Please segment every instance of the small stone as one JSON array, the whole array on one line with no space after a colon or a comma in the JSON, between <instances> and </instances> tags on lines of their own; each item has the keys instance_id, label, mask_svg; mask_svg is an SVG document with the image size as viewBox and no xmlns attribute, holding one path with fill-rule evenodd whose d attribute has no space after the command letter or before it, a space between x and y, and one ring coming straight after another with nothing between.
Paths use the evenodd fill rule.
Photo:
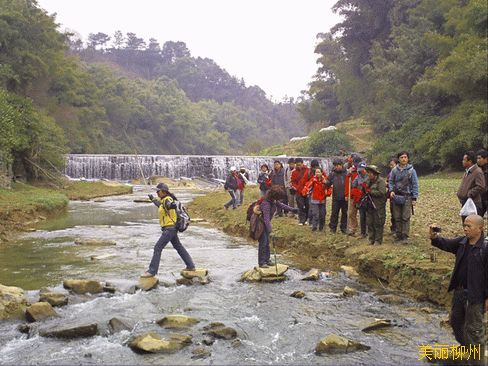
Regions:
<instances>
[{"instance_id":1,"label":"small stone","mask_svg":"<svg viewBox=\"0 0 488 366\"><path fill-rule=\"evenodd\" d=\"M207 358L211 356L211 351L203 347L199 347L192 350L192 359L203 359Z\"/></svg>"},{"instance_id":2,"label":"small stone","mask_svg":"<svg viewBox=\"0 0 488 366\"><path fill-rule=\"evenodd\" d=\"M202 341L203 344L209 346L213 345L213 344L215 341L215 339L210 337L205 337Z\"/></svg>"},{"instance_id":3,"label":"small stone","mask_svg":"<svg viewBox=\"0 0 488 366\"><path fill-rule=\"evenodd\" d=\"M177 278L175 282L178 286L180 285L189 286L193 285L193 281L191 279L183 278Z\"/></svg>"},{"instance_id":4,"label":"small stone","mask_svg":"<svg viewBox=\"0 0 488 366\"><path fill-rule=\"evenodd\" d=\"M340 336L333 334L331 334L321 340L317 346L315 350L316 354L321 355L325 353L330 354L350 353L351 352L363 350L369 350L370 347L353 341Z\"/></svg>"},{"instance_id":5,"label":"small stone","mask_svg":"<svg viewBox=\"0 0 488 366\"><path fill-rule=\"evenodd\" d=\"M127 321L123 319L117 318L116 317L109 320L109 326L113 334L114 333L120 332L125 330L130 331L132 331L133 327L134 326Z\"/></svg>"},{"instance_id":6,"label":"small stone","mask_svg":"<svg viewBox=\"0 0 488 366\"><path fill-rule=\"evenodd\" d=\"M43 320L52 317L59 316L54 310L51 305L47 302L39 302L33 304L27 308L25 314L26 318L29 322L33 322Z\"/></svg>"},{"instance_id":7,"label":"small stone","mask_svg":"<svg viewBox=\"0 0 488 366\"><path fill-rule=\"evenodd\" d=\"M187 316L178 314L174 314L172 315L168 315L161 319L156 322L159 325L166 328L186 328L198 323L201 320Z\"/></svg>"},{"instance_id":8,"label":"small stone","mask_svg":"<svg viewBox=\"0 0 488 366\"><path fill-rule=\"evenodd\" d=\"M309 281L316 281L320 279L320 272L318 269L314 268L313 267L302 279L302 280Z\"/></svg>"},{"instance_id":9,"label":"small stone","mask_svg":"<svg viewBox=\"0 0 488 366\"><path fill-rule=\"evenodd\" d=\"M18 331L24 334L28 334L30 332L30 328L29 324L20 324L17 328Z\"/></svg>"},{"instance_id":10,"label":"small stone","mask_svg":"<svg viewBox=\"0 0 488 366\"><path fill-rule=\"evenodd\" d=\"M243 345L242 344L241 340L237 339L233 340L231 344L233 348L238 348Z\"/></svg>"},{"instance_id":11,"label":"small stone","mask_svg":"<svg viewBox=\"0 0 488 366\"><path fill-rule=\"evenodd\" d=\"M289 296L300 299L304 297L305 297L305 293L302 291L295 291Z\"/></svg>"},{"instance_id":12,"label":"small stone","mask_svg":"<svg viewBox=\"0 0 488 366\"><path fill-rule=\"evenodd\" d=\"M347 297L351 297L352 296L357 295L357 292L358 293L356 289L346 286L345 285L343 292L343 296Z\"/></svg>"},{"instance_id":13,"label":"small stone","mask_svg":"<svg viewBox=\"0 0 488 366\"><path fill-rule=\"evenodd\" d=\"M116 289L114 287L110 286L103 286L103 291L106 292L111 293L115 293L116 291Z\"/></svg>"},{"instance_id":14,"label":"small stone","mask_svg":"<svg viewBox=\"0 0 488 366\"><path fill-rule=\"evenodd\" d=\"M364 332L367 332L383 328L390 327L392 326L392 324L391 320L384 319L380 319L370 324L361 330Z\"/></svg>"},{"instance_id":15,"label":"small stone","mask_svg":"<svg viewBox=\"0 0 488 366\"><path fill-rule=\"evenodd\" d=\"M448 318L446 319L442 319L439 324L441 328L442 327L444 328L448 328L452 327L450 325L450 319Z\"/></svg>"}]
</instances>

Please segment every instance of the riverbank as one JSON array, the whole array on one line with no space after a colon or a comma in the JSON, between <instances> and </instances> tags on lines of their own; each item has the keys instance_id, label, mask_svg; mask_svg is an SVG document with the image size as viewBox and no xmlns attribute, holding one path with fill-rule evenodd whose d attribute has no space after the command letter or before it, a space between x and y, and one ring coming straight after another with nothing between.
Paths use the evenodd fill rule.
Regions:
<instances>
[{"instance_id":1,"label":"riverbank","mask_svg":"<svg viewBox=\"0 0 488 366\"><path fill-rule=\"evenodd\" d=\"M277 252L283 255L290 263L304 270L314 267L323 270L337 270L342 265L355 266L362 280L376 286L386 287L401 294L405 294L421 301L429 301L436 304L448 306L451 296L447 294L448 283L454 263L454 256L431 247L428 237L428 225L435 222L441 225L445 236L462 235L462 229L459 214L459 203L455 195L459 182L458 177L442 175L433 175L421 178L419 183L421 195L411 222L411 239L408 245L394 244L388 229L390 218L388 211L384 243L380 246L370 246L366 240L341 234L311 232L310 227L297 225L297 220L290 218L274 218L273 224ZM259 193L257 187L246 189L245 204L235 210L225 210L223 204L230 198L225 191L210 193L205 196L195 198L189 208L192 217L203 217L230 235L248 237L248 224L245 218L248 204L258 198ZM327 225L330 218L331 202L327 201ZM435 254L435 263L430 259ZM254 245L258 243L250 240Z\"/></svg>"},{"instance_id":2,"label":"riverbank","mask_svg":"<svg viewBox=\"0 0 488 366\"><path fill-rule=\"evenodd\" d=\"M15 232L30 230L39 221L56 215L64 211L68 204L69 200L87 200L99 197L124 194L128 194L132 192L132 187L114 182L96 181L98 182L78 181L65 181L62 188L51 188L20 183L14 183L11 189L0 189L0 242L9 240Z\"/></svg>"}]
</instances>

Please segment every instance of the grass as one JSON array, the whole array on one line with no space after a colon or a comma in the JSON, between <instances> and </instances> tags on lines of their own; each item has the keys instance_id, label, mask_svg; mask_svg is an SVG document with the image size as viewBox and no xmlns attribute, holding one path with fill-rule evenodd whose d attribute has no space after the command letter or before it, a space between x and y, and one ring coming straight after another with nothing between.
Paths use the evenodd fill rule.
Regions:
<instances>
[{"instance_id":1,"label":"grass","mask_svg":"<svg viewBox=\"0 0 488 366\"><path fill-rule=\"evenodd\" d=\"M98 197L127 194L132 193L132 186L110 183L102 181L91 182L87 181L70 181L59 191L64 194L71 200L86 200Z\"/></svg>"},{"instance_id":2,"label":"grass","mask_svg":"<svg viewBox=\"0 0 488 366\"><path fill-rule=\"evenodd\" d=\"M410 243L406 245L394 244L392 238L389 234L390 217L388 208L385 229L384 244L380 246L369 246L367 240L328 232L320 233L312 232L308 226L298 226L296 219L286 218L277 218L273 220L273 230L276 237L276 246L286 259L299 268L306 269L313 267L325 269L337 269L342 263L355 266L364 279L378 285L378 279L393 289L406 293L418 299L431 301L438 304L448 305L450 297L447 293L447 285L454 263L454 255L443 252L431 246L428 236L428 226L432 223L438 223L442 228L442 235L449 237L462 235L461 220L459 216L460 205L455 195L460 181L459 172L455 177L450 174L437 174L420 178L420 196L411 221ZM248 237L248 224L245 219L246 205L259 197L257 188L246 189L245 204L236 210L224 210L223 205L230 197L225 191L212 193L202 197L197 197L190 206L192 216L205 217L227 233L244 237ZM329 198L327 205L327 224L330 218L331 203ZM436 261L432 263L431 258L432 253L436 253Z\"/></svg>"},{"instance_id":3,"label":"grass","mask_svg":"<svg viewBox=\"0 0 488 366\"><path fill-rule=\"evenodd\" d=\"M4 189L0 188L0 241L8 240L13 232L23 230L28 226L37 221L40 217L52 215L66 209L69 200L87 200L93 198L112 195L127 194L132 192L132 187L116 183L100 181L96 182L80 181L63 181L63 188L56 188L41 186L36 186L20 183L14 183L10 189Z\"/></svg>"}]
</instances>

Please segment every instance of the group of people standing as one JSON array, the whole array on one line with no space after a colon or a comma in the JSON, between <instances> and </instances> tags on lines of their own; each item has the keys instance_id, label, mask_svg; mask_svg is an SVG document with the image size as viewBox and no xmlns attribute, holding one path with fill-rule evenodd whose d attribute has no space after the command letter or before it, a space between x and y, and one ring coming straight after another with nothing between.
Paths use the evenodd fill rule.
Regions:
<instances>
[{"instance_id":1,"label":"group of people standing","mask_svg":"<svg viewBox=\"0 0 488 366\"><path fill-rule=\"evenodd\" d=\"M329 223L329 230L335 234L338 228L342 233L354 236L358 234L363 238L368 238L370 244L383 244L383 229L386 217L386 203L389 197L392 215L391 230L398 242L407 242L409 234L409 221L418 196L418 178L414 168L409 162L409 152L403 151L390 161L391 171L386 181L376 166L367 164L359 155L351 154L344 160L336 158L333 162L333 168L329 174L320 165L319 160L313 159L308 167L301 158L289 158L286 167L278 160L274 162L272 171L266 163L261 165L257 182L262 196L266 198L271 188L278 187L281 193L278 201L291 208L277 207L276 216L288 215L295 218L295 214L291 209L295 207L298 211L298 225L310 225L312 231L323 231L326 223L326 197L332 198L332 210Z\"/></svg>"}]
</instances>

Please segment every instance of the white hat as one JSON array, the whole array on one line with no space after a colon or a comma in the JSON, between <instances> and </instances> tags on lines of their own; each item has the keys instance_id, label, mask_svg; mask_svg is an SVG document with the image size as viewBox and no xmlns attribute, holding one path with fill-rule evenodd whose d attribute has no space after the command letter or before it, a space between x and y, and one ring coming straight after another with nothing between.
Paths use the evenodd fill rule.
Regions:
<instances>
[{"instance_id":1,"label":"white hat","mask_svg":"<svg viewBox=\"0 0 488 366\"><path fill-rule=\"evenodd\" d=\"M234 166L233 165L230 169L230 171L235 171L238 169Z\"/></svg>"}]
</instances>

